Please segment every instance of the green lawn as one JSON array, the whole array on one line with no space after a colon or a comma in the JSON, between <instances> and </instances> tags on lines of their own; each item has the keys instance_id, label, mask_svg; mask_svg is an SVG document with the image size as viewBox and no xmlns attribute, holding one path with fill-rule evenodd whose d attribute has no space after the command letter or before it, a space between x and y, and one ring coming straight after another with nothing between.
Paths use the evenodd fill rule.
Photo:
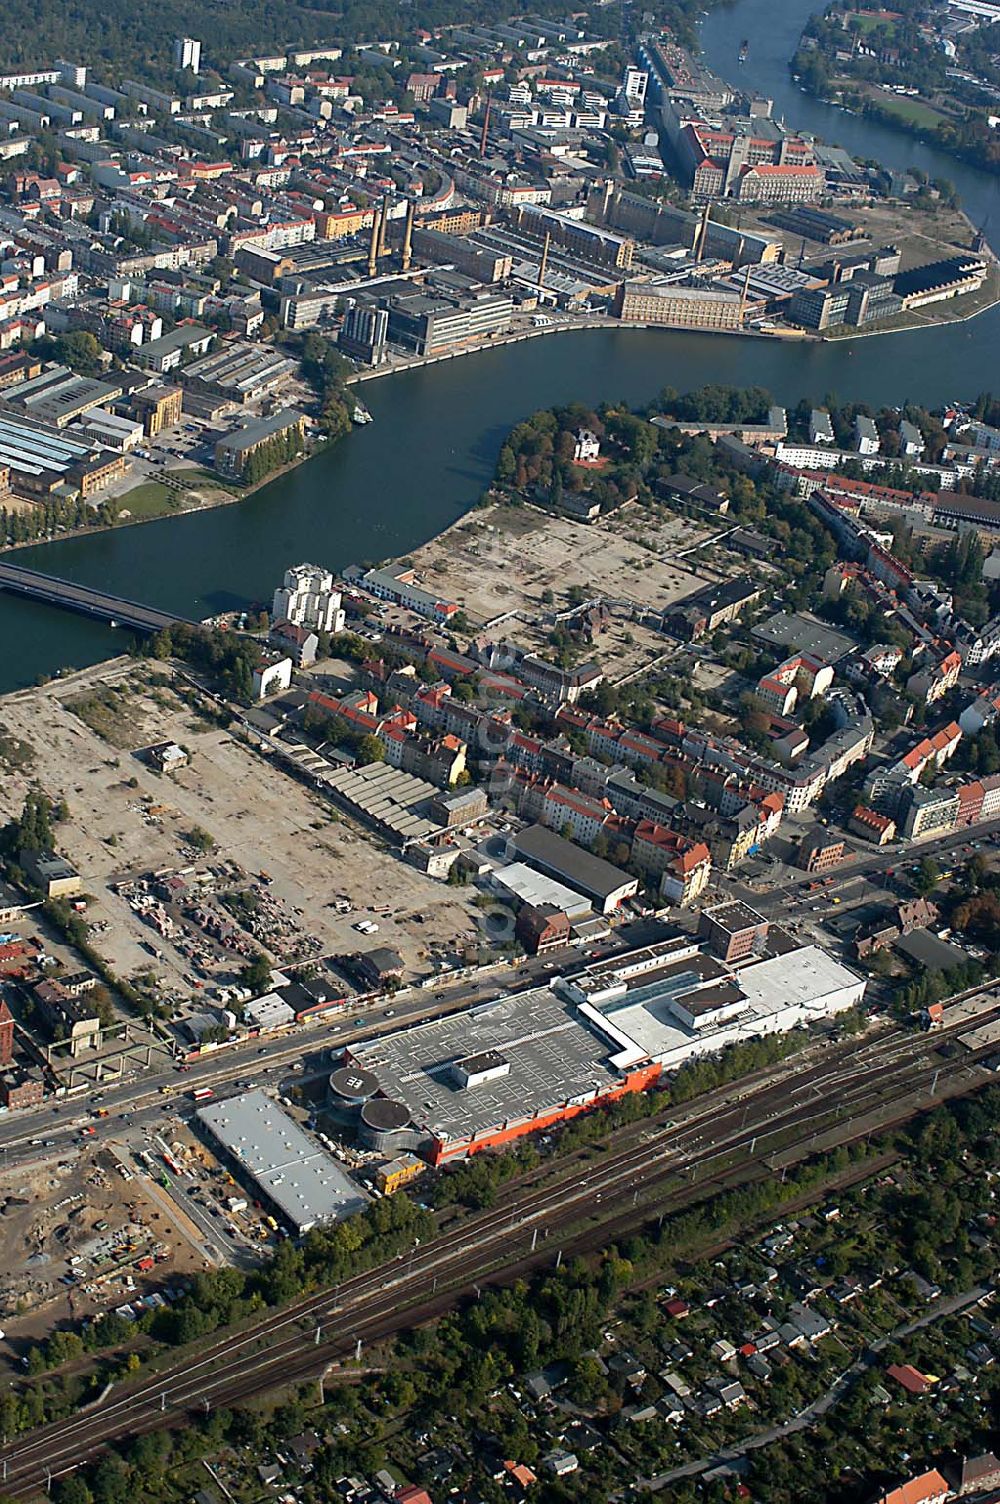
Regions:
<instances>
[{"instance_id":1,"label":"green lawn","mask_svg":"<svg viewBox=\"0 0 1000 1504\"><path fill-rule=\"evenodd\" d=\"M944 114L920 99L898 96L879 89L873 91L873 97L880 107L891 113L895 114L908 123L933 130L945 118Z\"/></svg>"},{"instance_id":2,"label":"green lawn","mask_svg":"<svg viewBox=\"0 0 1000 1504\"><path fill-rule=\"evenodd\" d=\"M213 470L201 468L193 468L189 470L181 470L174 472L178 478L188 482L190 486L200 488L211 487L215 489L228 490L238 495L244 488L240 482L233 478L222 476Z\"/></svg>"},{"instance_id":3,"label":"green lawn","mask_svg":"<svg viewBox=\"0 0 1000 1504\"><path fill-rule=\"evenodd\" d=\"M155 480L137 486L119 498L121 512L127 512L134 518L146 519L160 516L177 510L180 504L180 500L174 491Z\"/></svg>"},{"instance_id":4,"label":"green lawn","mask_svg":"<svg viewBox=\"0 0 1000 1504\"><path fill-rule=\"evenodd\" d=\"M894 35L895 31L894 23L885 21L877 14L855 14L849 17L851 29L868 34L883 24L890 38Z\"/></svg>"}]
</instances>

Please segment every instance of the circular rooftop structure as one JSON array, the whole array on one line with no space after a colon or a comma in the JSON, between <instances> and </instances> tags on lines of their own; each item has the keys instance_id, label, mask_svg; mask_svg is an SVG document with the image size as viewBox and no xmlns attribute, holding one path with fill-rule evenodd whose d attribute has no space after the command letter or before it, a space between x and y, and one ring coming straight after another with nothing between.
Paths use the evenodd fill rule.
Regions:
<instances>
[{"instance_id":1,"label":"circular rooftop structure","mask_svg":"<svg viewBox=\"0 0 1000 1504\"><path fill-rule=\"evenodd\" d=\"M403 1129L410 1121L410 1112L401 1102L384 1098L376 1098L366 1102L361 1112L361 1124L370 1130L380 1133L394 1132Z\"/></svg>"},{"instance_id":2,"label":"circular rooftop structure","mask_svg":"<svg viewBox=\"0 0 1000 1504\"><path fill-rule=\"evenodd\" d=\"M370 1072L354 1066L343 1066L334 1071L329 1078L329 1092L332 1099L348 1104L355 1105L366 1102L379 1090L378 1079Z\"/></svg>"}]
</instances>

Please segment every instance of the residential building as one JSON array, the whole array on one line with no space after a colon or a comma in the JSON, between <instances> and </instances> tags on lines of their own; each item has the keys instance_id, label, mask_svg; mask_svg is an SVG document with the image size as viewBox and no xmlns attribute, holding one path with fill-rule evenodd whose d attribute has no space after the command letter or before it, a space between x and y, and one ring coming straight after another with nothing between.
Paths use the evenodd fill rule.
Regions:
<instances>
[{"instance_id":1,"label":"residential building","mask_svg":"<svg viewBox=\"0 0 1000 1504\"><path fill-rule=\"evenodd\" d=\"M940 1472L935 1469L912 1477L884 1494L877 1500L875 1504L942 1504L952 1493L950 1486ZM929 1386L916 1369L909 1370L923 1383L909 1382L908 1365L893 1365L889 1372L909 1393L923 1393ZM903 1377L908 1380L904 1384Z\"/></svg>"},{"instance_id":2,"label":"residential building","mask_svg":"<svg viewBox=\"0 0 1000 1504\"><path fill-rule=\"evenodd\" d=\"M41 1105L44 1098L44 1081L40 1070L25 1070L13 1068L0 1075L0 1101L8 1111L15 1111Z\"/></svg>"},{"instance_id":3,"label":"residential building","mask_svg":"<svg viewBox=\"0 0 1000 1504\"><path fill-rule=\"evenodd\" d=\"M899 424L900 451L903 456L909 458L918 458L922 456L926 446L920 430L917 426L908 420L903 419Z\"/></svg>"},{"instance_id":4,"label":"residential building","mask_svg":"<svg viewBox=\"0 0 1000 1504\"><path fill-rule=\"evenodd\" d=\"M173 56L174 66L177 71L188 70L195 74L199 74L201 59L201 44L200 40L185 37L176 39L173 45Z\"/></svg>"},{"instance_id":5,"label":"residential building","mask_svg":"<svg viewBox=\"0 0 1000 1504\"><path fill-rule=\"evenodd\" d=\"M291 684L293 663L289 656L281 656L269 662L263 663L253 671L253 695L256 700L261 700L268 696L289 688Z\"/></svg>"},{"instance_id":6,"label":"residential building","mask_svg":"<svg viewBox=\"0 0 1000 1504\"><path fill-rule=\"evenodd\" d=\"M958 723L963 733L968 736L976 736L981 731L995 722L1000 714L1000 686L995 685L978 697L960 713Z\"/></svg>"},{"instance_id":7,"label":"residential building","mask_svg":"<svg viewBox=\"0 0 1000 1504\"><path fill-rule=\"evenodd\" d=\"M822 874L837 866L845 857L845 844L843 840L828 838L819 839L813 834L803 837L796 851L796 862L805 872Z\"/></svg>"},{"instance_id":8,"label":"residential building","mask_svg":"<svg viewBox=\"0 0 1000 1504\"><path fill-rule=\"evenodd\" d=\"M905 803L902 821L902 834L910 839L950 830L956 826L959 812L959 798L956 790L944 788L934 789L917 786L909 790Z\"/></svg>"},{"instance_id":9,"label":"residential building","mask_svg":"<svg viewBox=\"0 0 1000 1504\"><path fill-rule=\"evenodd\" d=\"M528 953L534 955L543 954L566 945L570 942L570 922L568 916L553 904L530 905L525 903L519 911L515 923L515 935Z\"/></svg>"},{"instance_id":10,"label":"residential building","mask_svg":"<svg viewBox=\"0 0 1000 1504\"><path fill-rule=\"evenodd\" d=\"M879 846L883 846L894 839L896 832L895 821L890 817L882 814L862 804L858 804L854 809L850 818L848 827L851 832Z\"/></svg>"},{"instance_id":11,"label":"residential building","mask_svg":"<svg viewBox=\"0 0 1000 1504\"><path fill-rule=\"evenodd\" d=\"M811 444L835 445L835 436L831 420L828 412L824 410L813 410L810 415L809 440Z\"/></svg>"},{"instance_id":12,"label":"residential building","mask_svg":"<svg viewBox=\"0 0 1000 1504\"><path fill-rule=\"evenodd\" d=\"M911 694L928 704L932 704L945 695L957 683L962 670L962 658L956 650L946 654L938 661L929 665L910 676L906 684L907 693Z\"/></svg>"},{"instance_id":13,"label":"residential building","mask_svg":"<svg viewBox=\"0 0 1000 1504\"><path fill-rule=\"evenodd\" d=\"M854 446L858 453L864 455L873 455L878 453L880 449L880 439L877 427L873 419L863 414L858 414L855 419L854 428Z\"/></svg>"},{"instance_id":14,"label":"residential building","mask_svg":"<svg viewBox=\"0 0 1000 1504\"><path fill-rule=\"evenodd\" d=\"M574 461L578 463L590 463L597 460L600 454L600 441L595 433L589 429L579 429L575 437L574 450Z\"/></svg>"},{"instance_id":15,"label":"residential building","mask_svg":"<svg viewBox=\"0 0 1000 1504\"><path fill-rule=\"evenodd\" d=\"M272 625L268 637L269 644L278 651L290 657L296 668L309 667L316 661L319 643L318 635L310 628L296 625L286 620L279 620Z\"/></svg>"},{"instance_id":16,"label":"residential building","mask_svg":"<svg viewBox=\"0 0 1000 1504\"><path fill-rule=\"evenodd\" d=\"M14 1033L15 1029L14 1018L6 1001L0 1000L0 1070L9 1067L13 1059L14 1047Z\"/></svg>"},{"instance_id":17,"label":"residential building","mask_svg":"<svg viewBox=\"0 0 1000 1504\"><path fill-rule=\"evenodd\" d=\"M296 627L303 627L317 633L339 634L344 628L345 614L341 606L342 594L335 586L332 572L315 565L304 563L285 570L282 585L275 590L272 606L272 616L275 622L286 622Z\"/></svg>"}]
</instances>

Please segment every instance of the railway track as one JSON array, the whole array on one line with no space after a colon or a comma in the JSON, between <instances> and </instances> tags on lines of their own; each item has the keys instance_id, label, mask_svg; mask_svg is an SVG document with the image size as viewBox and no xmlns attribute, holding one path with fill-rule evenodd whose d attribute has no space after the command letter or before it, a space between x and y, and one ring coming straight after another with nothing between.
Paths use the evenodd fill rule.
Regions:
<instances>
[{"instance_id":1,"label":"railway track","mask_svg":"<svg viewBox=\"0 0 1000 1504\"><path fill-rule=\"evenodd\" d=\"M971 1054L943 1060L939 1049L947 1031L932 1036L891 1029L878 1041L857 1041L856 1047L809 1063L786 1079L761 1082L756 1089L700 1108L671 1130L648 1123L640 1140L590 1162L552 1184L523 1188L501 1209L480 1213L386 1265L300 1299L243 1334L234 1334L131 1389L109 1395L100 1405L35 1431L0 1452L4 1491L19 1498L71 1471L110 1441L178 1422L192 1410L235 1402L279 1385L313 1376L356 1346L433 1319L490 1280L507 1280L555 1258L555 1247L577 1250L605 1246L609 1221L617 1234L658 1212L675 1212L730 1185L744 1185L769 1177L767 1139L798 1132L798 1160L807 1158L819 1125L830 1122L832 1096L841 1113L840 1141L848 1142L870 1130L851 1128L877 1106L887 1128L931 1104L928 1087L936 1085L941 1096L969 1090L987 1080Z\"/></svg>"}]
</instances>

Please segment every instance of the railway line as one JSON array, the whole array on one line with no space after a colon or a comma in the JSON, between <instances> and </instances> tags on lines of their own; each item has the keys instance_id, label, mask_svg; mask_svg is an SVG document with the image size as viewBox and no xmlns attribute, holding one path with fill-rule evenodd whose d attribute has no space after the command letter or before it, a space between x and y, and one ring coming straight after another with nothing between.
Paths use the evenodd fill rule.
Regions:
<instances>
[{"instance_id":1,"label":"railway line","mask_svg":"<svg viewBox=\"0 0 1000 1504\"><path fill-rule=\"evenodd\" d=\"M977 1062L988 1050L944 1058L940 1045L969 1025L967 1019L935 1034L918 1035L897 1026L825 1053L796 1070L786 1061L783 1073L702 1103L681 1123L665 1127L649 1119L637 1141L570 1170L553 1183L515 1188L504 1208L479 1213L388 1264L312 1294L270 1315L247 1332L232 1334L123 1393L112 1392L98 1405L25 1436L0 1452L4 1491L19 1498L71 1471L110 1441L173 1423L193 1410L234 1403L275 1386L313 1376L363 1343L434 1318L491 1279L502 1281L557 1257L556 1250L603 1247L611 1224L614 1236L658 1212L676 1211L728 1185L744 1185L770 1176L768 1140L797 1135L797 1159L805 1159L822 1125L836 1126L841 1143L864 1136L869 1115L877 1108L882 1128L905 1120L931 1103L930 1087L941 1097L974 1089L988 1079ZM978 1021L1000 1016L996 997Z\"/></svg>"}]
</instances>

